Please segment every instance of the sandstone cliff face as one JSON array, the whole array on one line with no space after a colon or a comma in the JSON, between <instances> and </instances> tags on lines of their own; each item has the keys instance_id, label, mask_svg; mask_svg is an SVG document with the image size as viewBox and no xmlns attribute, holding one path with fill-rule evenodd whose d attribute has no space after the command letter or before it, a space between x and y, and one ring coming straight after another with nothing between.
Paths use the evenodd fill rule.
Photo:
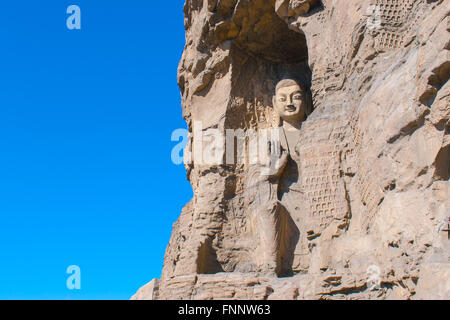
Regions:
<instances>
[{"instance_id":1,"label":"sandstone cliff face","mask_svg":"<svg viewBox=\"0 0 450 320\"><path fill-rule=\"evenodd\" d=\"M280 277L260 272L253 264L259 231L252 220L252 196L248 189L249 167L247 163L221 164L190 163L186 166L195 195L174 225L172 236L166 252L162 276L143 288L134 298L143 299L450 299L450 239L446 230L450 221L450 138L449 134L450 70L450 1L412 0L323 0L185 0L186 46L179 67L178 79L182 97L183 112L193 139L195 121L201 121L204 130L214 128L224 133L227 129L258 130L273 127L272 99L276 83L287 74L294 74L309 86L314 110L303 124L296 150L300 160L297 174L285 172L283 180L296 182L300 187L297 193L280 185L278 194L295 226L296 234L282 234L293 246L292 252L282 251L289 256L289 270Z\"/></svg>"}]
</instances>

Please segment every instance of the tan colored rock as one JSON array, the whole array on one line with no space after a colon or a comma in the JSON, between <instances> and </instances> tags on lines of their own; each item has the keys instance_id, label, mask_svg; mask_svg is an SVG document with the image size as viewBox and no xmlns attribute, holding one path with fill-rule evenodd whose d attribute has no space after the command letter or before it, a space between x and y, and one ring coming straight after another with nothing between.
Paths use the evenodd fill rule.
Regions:
<instances>
[{"instance_id":1,"label":"tan colored rock","mask_svg":"<svg viewBox=\"0 0 450 320\"><path fill-rule=\"evenodd\" d=\"M153 279L153 280L144 286L140 288L138 292L130 299L132 300L156 300L158 299L159 287L159 280L157 279Z\"/></svg>"},{"instance_id":2,"label":"tan colored rock","mask_svg":"<svg viewBox=\"0 0 450 320\"><path fill-rule=\"evenodd\" d=\"M243 136L281 126L287 137L280 150L289 151L273 175L263 176L247 157L232 149L232 163L220 162L213 164L193 160L185 165L195 195L174 225L171 239L166 251L161 279L142 288L134 299L450 299L450 240L447 232L450 216L450 97L448 79L450 75L450 1L402 0L345 1L279 0L186 0L185 7L186 45L179 67L178 80L182 96L183 115L187 122L191 138L190 149L214 150L213 140L203 141L200 137L216 131L224 135L231 130L244 147L252 148L253 140L243 141ZM312 103L313 109L306 118L297 119L292 131L280 121L276 85L284 78L294 78L306 86L301 94ZM228 141L224 138L216 148L223 147L228 158ZM199 121L203 129L195 130Z\"/></svg>"},{"instance_id":3,"label":"tan colored rock","mask_svg":"<svg viewBox=\"0 0 450 320\"><path fill-rule=\"evenodd\" d=\"M302 15L308 13L312 7L316 4L317 0L277 0L275 4L275 10L277 14L281 17L291 17L297 15Z\"/></svg>"}]
</instances>

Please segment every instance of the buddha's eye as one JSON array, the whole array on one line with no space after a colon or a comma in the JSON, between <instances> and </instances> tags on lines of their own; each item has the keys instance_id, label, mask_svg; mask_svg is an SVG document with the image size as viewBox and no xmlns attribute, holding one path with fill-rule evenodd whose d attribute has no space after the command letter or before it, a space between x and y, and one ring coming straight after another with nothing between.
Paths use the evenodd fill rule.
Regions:
<instances>
[{"instance_id":1,"label":"buddha's eye","mask_svg":"<svg viewBox=\"0 0 450 320\"><path fill-rule=\"evenodd\" d=\"M277 99L281 102L285 102L286 100L286 98L284 97L280 97Z\"/></svg>"},{"instance_id":2,"label":"buddha's eye","mask_svg":"<svg viewBox=\"0 0 450 320\"><path fill-rule=\"evenodd\" d=\"M296 100L301 100L302 98L302 96L300 95L296 95L292 98Z\"/></svg>"}]
</instances>

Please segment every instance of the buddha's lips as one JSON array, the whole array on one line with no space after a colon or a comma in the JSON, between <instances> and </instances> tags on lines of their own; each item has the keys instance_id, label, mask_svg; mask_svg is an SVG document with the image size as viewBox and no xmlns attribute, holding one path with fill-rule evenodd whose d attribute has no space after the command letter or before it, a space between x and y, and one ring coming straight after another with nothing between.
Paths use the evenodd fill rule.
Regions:
<instances>
[{"instance_id":1,"label":"buddha's lips","mask_svg":"<svg viewBox=\"0 0 450 320\"><path fill-rule=\"evenodd\" d=\"M286 111L290 111L291 112L296 111L296 110L295 106L291 105L289 105L285 107Z\"/></svg>"}]
</instances>

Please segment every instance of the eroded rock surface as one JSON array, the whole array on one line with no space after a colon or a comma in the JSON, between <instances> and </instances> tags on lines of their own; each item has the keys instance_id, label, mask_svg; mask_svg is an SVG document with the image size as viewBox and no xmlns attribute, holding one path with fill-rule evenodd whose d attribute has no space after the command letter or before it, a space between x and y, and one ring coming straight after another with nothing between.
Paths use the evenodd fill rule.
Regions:
<instances>
[{"instance_id":1,"label":"eroded rock surface","mask_svg":"<svg viewBox=\"0 0 450 320\"><path fill-rule=\"evenodd\" d=\"M134 298L141 299L450 299L450 238L448 232L450 220L450 122L450 87L448 80L450 73L450 1L414 0L323 0L185 0L186 46L179 66L178 79L182 97L183 114L194 140L194 122L201 121L204 130L214 128L224 133L228 129L257 131L274 127L273 97L276 84L287 75L293 75L306 85L314 110L302 124L296 149L298 173L287 172L276 184L278 201L288 204L283 210L295 223L298 234L281 232L281 236L295 242L287 274L282 278L259 269L255 259L261 230L254 221L254 200L248 188L251 169L248 163L218 164L190 163L186 168L195 196L185 207L176 223L166 252L161 279L144 287ZM283 181L294 181L298 189L283 187Z\"/></svg>"}]
</instances>

